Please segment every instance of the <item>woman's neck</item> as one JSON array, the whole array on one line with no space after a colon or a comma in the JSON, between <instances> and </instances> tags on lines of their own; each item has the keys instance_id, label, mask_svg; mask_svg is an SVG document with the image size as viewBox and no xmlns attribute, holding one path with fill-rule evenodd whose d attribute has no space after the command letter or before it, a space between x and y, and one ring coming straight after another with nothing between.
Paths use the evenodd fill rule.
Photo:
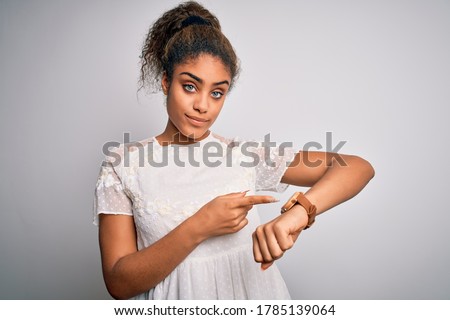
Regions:
<instances>
[{"instance_id":1,"label":"woman's neck","mask_svg":"<svg viewBox=\"0 0 450 320\"><path fill-rule=\"evenodd\" d=\"M164 146L172 144L185 145L192 144L200 141L208 137L210 133L210 130L208 130L200 137L190 137L183 134L176 128L170 120L169 120L164 131L162 133L155 137L161 146Z\"/></svg>"}]
</instances>

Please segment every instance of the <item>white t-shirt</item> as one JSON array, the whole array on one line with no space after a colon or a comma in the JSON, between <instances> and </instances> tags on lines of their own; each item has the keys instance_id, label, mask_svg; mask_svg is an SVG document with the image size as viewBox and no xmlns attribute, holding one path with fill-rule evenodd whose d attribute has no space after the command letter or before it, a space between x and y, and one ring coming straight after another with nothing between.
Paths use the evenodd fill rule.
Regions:
<instances>
[{"instance_id":1,"label":"white t-shirt","mask_svg":"<svg viewBox=\"0 0 450 320\"><path fill-rule=\"evenodd\" d=\"M139 250L151 245L171 231L187 218L194 214L205 204L220 195L248 190L247 195L251 195L258 191L269 191L282 192L289 186L280 182L287 167L296 154L292 148L264 147L262 143L233 139L227 140L211 132L206 138L194 144L161 146L154 137L139 142L139 146L131 147L122 145L112 150L102 165L96 187L94 201L94 224L98 225L98 214L123 214L133 216L137 234L137 244ZM236 233L210 238L200 244L161 282L147 292L136 296L135 299L290 299L289 292L275 264L263 272L253 258L252 234L260 223L256 205L247 214L248 225Z\"/></svg>"}]
</instances>

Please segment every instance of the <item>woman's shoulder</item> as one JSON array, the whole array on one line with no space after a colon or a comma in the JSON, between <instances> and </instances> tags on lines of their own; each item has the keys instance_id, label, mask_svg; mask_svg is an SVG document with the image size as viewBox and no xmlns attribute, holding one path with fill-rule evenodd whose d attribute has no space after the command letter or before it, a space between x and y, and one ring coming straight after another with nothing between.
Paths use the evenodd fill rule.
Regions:
<instances>
[{"instance_id":1,"label":"woman's shoulder","mask_svg":"<svg viewBox=\"0 0 450 320\"><path fill-rule=\"evenodd\" d=\"M138 154L145 148L154 141L154 136L149 138L143 139L138 141L128 142L121 143L117 142L106 148L106 153L104 150L104 154L106 162L112 163L116 166L122 164L124 160L131 158Z\"/></svg>"},{"instance_id":2,"label":"woman's shoulder","mask_svg":"<svg viewBox=\"0 0 450 320\"><path fill-rule=\"evenodd\" d=\"M231 144L236 139L234 138L230 138L224 137L221 135L212 132L211 134L212 138L216 139L218 141L227 145Z\"/></svg>"}]
</instances>

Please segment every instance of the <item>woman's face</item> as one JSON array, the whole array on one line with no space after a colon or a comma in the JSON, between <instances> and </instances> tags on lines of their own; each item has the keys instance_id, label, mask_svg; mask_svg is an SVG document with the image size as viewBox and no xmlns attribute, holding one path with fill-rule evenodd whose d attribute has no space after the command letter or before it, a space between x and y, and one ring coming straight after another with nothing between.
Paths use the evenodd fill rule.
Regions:
<instances>
[{"instance_id":1,"label":"woman's face","mask_svg":"<svg viewBox=\"0 0 450 320\"><path fill-rule=\"evenodd\" d=\"M177 65L174 70L171 83L169 83L165 75L162 80L162 87L164 92L167 96L167 108L169 119L168 124L164 133L164 138L176 143L192 143L203 138L218 116L224 103L226 95L230 85L231 79L230 75L227 69L220 59L204 53L197 58L182 64Z\"/></svg>"}]
</instances>

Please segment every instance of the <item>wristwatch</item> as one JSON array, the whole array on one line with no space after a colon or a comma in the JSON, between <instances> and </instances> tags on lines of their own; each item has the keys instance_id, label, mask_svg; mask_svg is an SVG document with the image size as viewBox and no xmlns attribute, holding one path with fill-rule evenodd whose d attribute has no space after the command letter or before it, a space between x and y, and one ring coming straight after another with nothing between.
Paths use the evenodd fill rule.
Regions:
<instances>
[{"instance_id":1,"label":"wristwatch","mask_svg":"<svg viewBox=\"0 0 450 320\"><path fill-rule=\"evenodd\" d=\"M306 198L302 192L295 192L286 203L282 206L281 210L281 214L285 213L286 212L291 209L294 205L298 203L300 205L305 208L306 211L308 216L308 223L306 227L303 229L307 229L314 223L317 213L317 209L315 205L311 204L311 202Z\"/></svg>"}]
</instances>

